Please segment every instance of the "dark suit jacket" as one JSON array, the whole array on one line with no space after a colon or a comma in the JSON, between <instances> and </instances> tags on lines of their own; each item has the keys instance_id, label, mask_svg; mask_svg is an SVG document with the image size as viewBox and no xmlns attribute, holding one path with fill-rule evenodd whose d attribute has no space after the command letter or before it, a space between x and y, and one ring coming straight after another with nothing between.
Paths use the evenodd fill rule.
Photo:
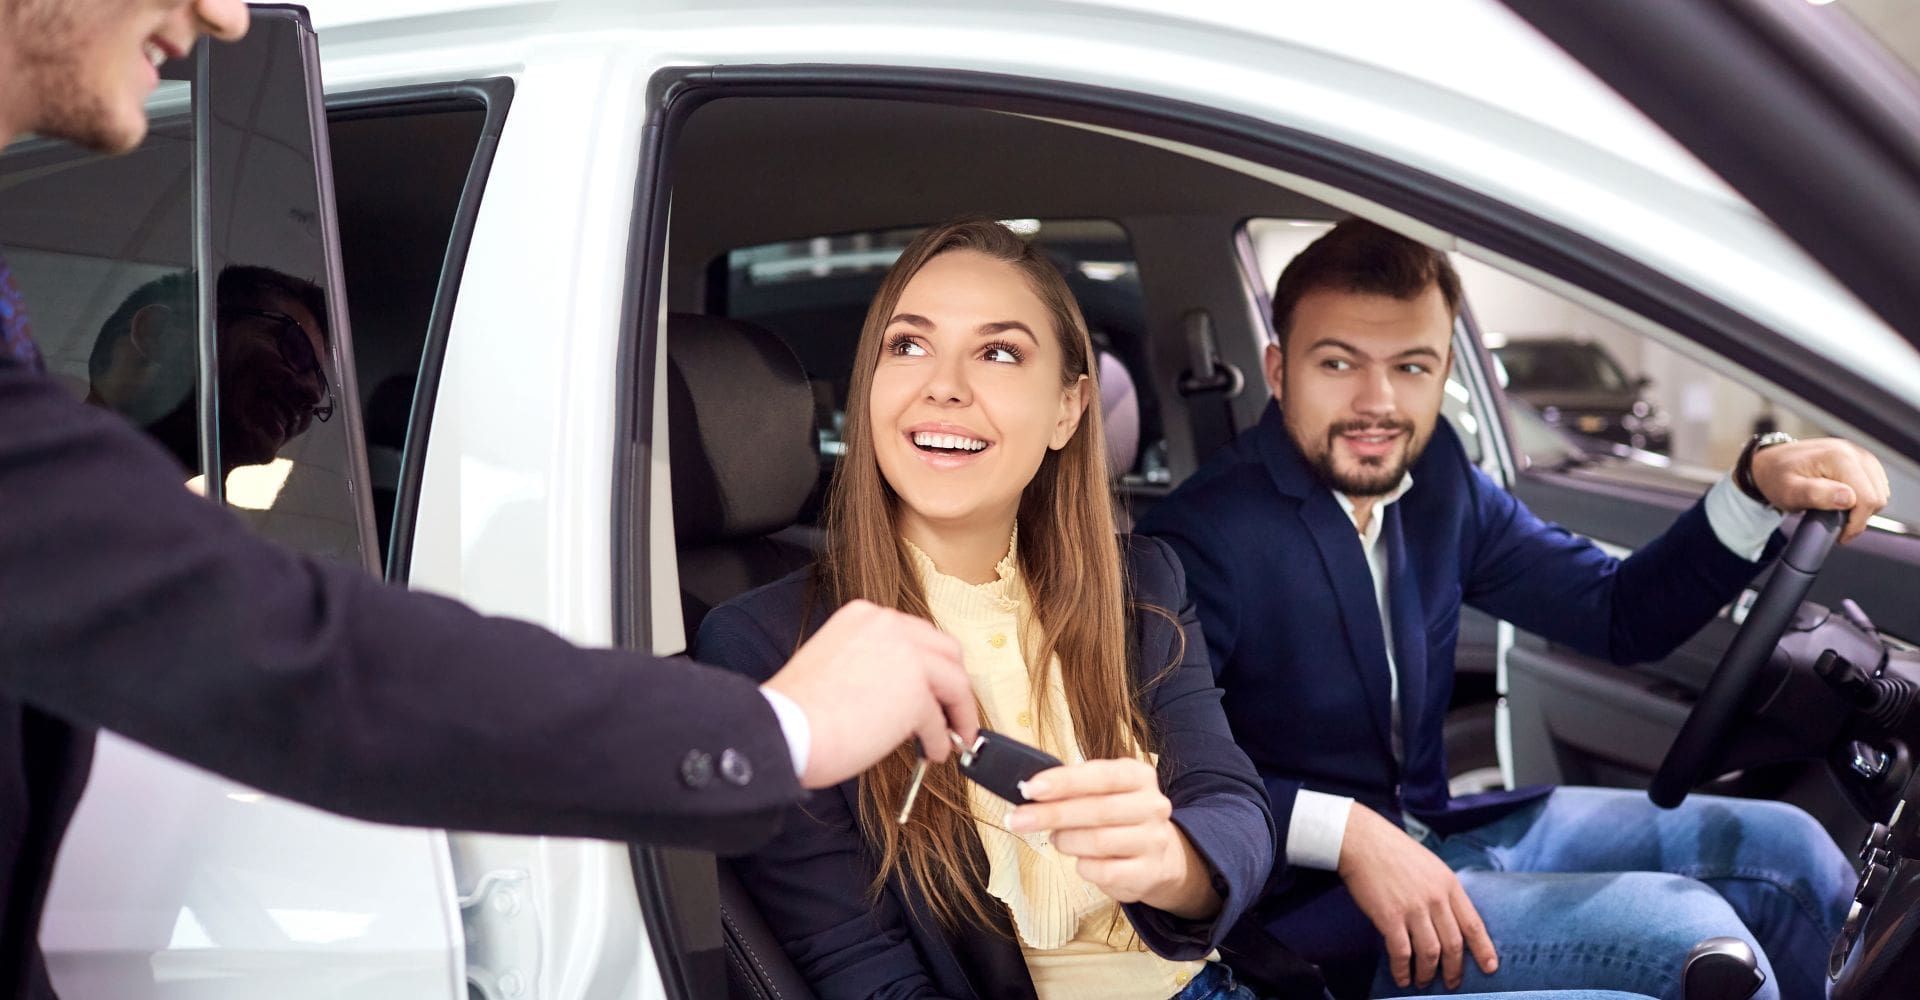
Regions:
<instances>
[{"instance_id":1,"label":"dark suit jacket","mask_svg":"<svg viewBox=\"0 0 1920 1000\"><path fill-rule=\"evenodd\" d=\"M1389 555L1389 606L1399 681L1405 763L1396 763L1390 740L1390 674L1373 582L1360 539L1332 492L1319 482L1286 431L1276 404L1263 418L1148 514L1138 529L1170 542L1186 567L1230 723L1262 775L1283 841L1273 883L1261 908L1269 926L1309 959L1371 958L1379 938L1332 874L1285 867L1285 837L1297 791L1304 788L1351 796L1397 822L1405 811L1443 834L1482 824L1546 793L1541 787L1455 800L1449 798L1442 728L1451 697L1460 606L1465 603L1588 654L1625 664L1659 659L1708 621L1760 569L1721 545L1698 503L1666 532L1622 562L1563 529L1543 522L1469 462L1449 424L1441 420L1426 450L1410 469L1413 487L1384 511L1383 535Z\"/></svg>"},{"instance_id":2,"label":"dark suit jacket","mask_svg":"<svg viewBox=\"0 0 1920 1000\"><path fill-rule=\"evenodd\" d=\"M766 840L800 792L779 723L755 685L734 673L627 652L579 649L533 625L478 615L451 601L385 586L361 570L303 558L254 536L229 513L187 493L179 465L118 416L77 403L52 380L0 355L0 699L0 888L7 894L0 943L0 995L17 995L39 961L33 939L54 851L84 781L90 726L112 729L174 756L279 795L373 821L499 832L597 837L740 851ZM748 758L751 780L735 784L709 765L729 748Z\"/></svg>"},{"instance_id":3,"label":"dark suit jacket","mask_svg":"<svg viewBox=\"0 0 1920 1000\"><path fill-rule=\"evenodd\" d=\"M866 895L877 865L857 824L857 781L849 781L794 809L780 835L768 847L735 863L743 882L796 965L823 999L883 997L1015 998L1035 995L1010 925L946 933L931 916L917 893L895 878L876 905ZM1273 827L1256 774L1227 729L1193 609L1185 594L1178 565L1166 545L1135 537L1127 547L1133 601L1179 612L1180 627L1152 612L1134 614L1135 669L1142 684L1178 660L1178 667L1143 694L1156 729L1163 734L1159 772L1176 821L1211 869L1224 907L1214 921L1191 922L1139 904L1124 909L1145 943L1163 956L1183 960L1207 956L1259 892L1272 861ZM698 633L697 656L759 678L767 677L790 653L802 628L810 571L802 571L722 605L707 617Z\"/></svg>"}]
</instances>

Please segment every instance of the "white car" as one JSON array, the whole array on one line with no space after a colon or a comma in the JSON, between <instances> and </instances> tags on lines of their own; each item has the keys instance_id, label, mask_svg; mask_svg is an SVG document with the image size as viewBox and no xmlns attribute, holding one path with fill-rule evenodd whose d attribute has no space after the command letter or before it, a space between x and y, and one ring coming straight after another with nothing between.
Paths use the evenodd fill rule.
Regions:
<instances>
[{"instance_id":1,"label":"white car","mask_svg":"<svg viewBox=\"0 0 1920 1000\"><path fill-rule=\"evenodd\" d=\"M329 0L313 9L259 8L249 39L170 66L149 144L120 161L28 141L0 157L0 247L30 295L51 366L82 392L96 376L95 346L131 293L182 271L210 304L222 269L244 263L302 277L328 292L334 414L261 461L196 486L278 538L588 643L682 652L700 611L803 560L816 539L808 494L829 471L859 307L912 228L956 214L989 213L1055 247L1133 393L1140 436L1124 447L1122 495L1147 506L1266 404L1256 376L1273 266L1330 220L1359 214L1456 254L1470 277L1449 414L1496 478L1529 489L1482 333L1492 311L1576 316L1661 364L1709 369L1797 420L1871 445L1902 482L1920 482L1920 363L1914 263L1885 249L1920 246L1920 176L1911 147L1873 143L1919 107L1868 100L1881 114L1822 121L1820 156L1739 167L1745 142L1786 141L1689 116L1683 53L1624 45L1567 5L1484 0L1344 2L682 3L659 0ZM62 851L42 932L53 976L66 1000L213 997L605 1000L798 992L763 926L722 894L712 857L613 844L378 827L282 802L103 735L89 790ZM1855 38L1776 3L1609 5L1614 32L1688 30L1696 52L1727 58L1715 101L1769 95L1796 124L1870 91L1807 82L1853 57ZM1551 776L1552 720L1513 691L1506 658L1529 639L1494 625L1484 703L1502 751L1493 780ZM1889 593L1913 588L1920 546L1896 508L1864 547ZM1668 406L1710 452L1758 411L1715 396ZM1755 23L1843 48L1794 50L1805 78L1748 59L1738 28ZM769 329L811 380L798 398L756 366L737 323ZM1686 697L1640 712L1639 758L1612 762L1644 777L1686 713ZM1667 97L1645 104L1740 186L1738 192L1593 74L1635 90L1635 60ZM229 389L201 379L183 454L210 463L225 445L211 404ZM1523 14L1583 51L1591 72L1522 19ZM212 373L213 321L200 318L199 365ZM1822 234L1828 208L1855 227L1853 242ZM1821 169L1882 186L1808 185ZM461 699L459 663L446 664L446 698ZM528 688L559 681L527 663Z\"/></svg>"}]
</instances>

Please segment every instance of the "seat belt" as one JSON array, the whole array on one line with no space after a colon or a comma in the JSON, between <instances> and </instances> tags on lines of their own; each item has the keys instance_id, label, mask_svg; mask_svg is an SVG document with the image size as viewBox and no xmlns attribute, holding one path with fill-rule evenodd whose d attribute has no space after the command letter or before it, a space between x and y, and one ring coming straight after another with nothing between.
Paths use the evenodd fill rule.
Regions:
<instances>
[{"instance_id":1,"label":"seat belt","mask_svg":"<svg viewBox=\"0 0 1920 1000\"><path fill-rule=\"evenodd\" d=\"M1217 450L1232 440L1237 431L1232 402L1245 387L1245 377L1238 368L1223 361L1219 353L1210 313L1202 308L1184 313L1181 322L1190 365L1180 376L1177 387L1187 406L1196 463L1203 463Z\"/></svg>"}]
</instances>

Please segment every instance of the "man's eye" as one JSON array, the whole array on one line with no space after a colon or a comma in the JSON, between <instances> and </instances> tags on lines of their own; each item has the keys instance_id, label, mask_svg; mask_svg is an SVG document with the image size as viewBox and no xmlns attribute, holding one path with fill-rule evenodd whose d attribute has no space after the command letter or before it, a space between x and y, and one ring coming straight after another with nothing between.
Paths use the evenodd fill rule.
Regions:
<instances>
[{"instance_id":1,"label":"man's eye","mask_svg":"<svg viewBox=\"0 0 1920 1000\"><path fill-rule=\"evenodd\" d=\"M1421 375L1428 374L1432 371L1431 367L1423 363L1406 363L1401 366L1402 373L1413 375Z\"/></svg>"},{"instance_id":2,"label":"man's eye","mask_svg":"<svg viewBox=\"0 0 1920 1000\"><path fill-rule=\"evenodd\" d=\"M895 335L888 340L886 347L886 353L893 356L914 357L920 357L928 355L924 347L911 337L906 335Z\"/></svg>"},{"instance_id":3,"label":"man's eye","mask_svg":"<svg viewBox=\"0 0 1920 1000\"><path fill-rule=\"evenodd\" d=\"M1331 371L1345 371L1349 370L1353 367L1351 362L1346 359L1340 358L1326 358L1319 364L1323 369Z\"/></svg>"}]
</instances>

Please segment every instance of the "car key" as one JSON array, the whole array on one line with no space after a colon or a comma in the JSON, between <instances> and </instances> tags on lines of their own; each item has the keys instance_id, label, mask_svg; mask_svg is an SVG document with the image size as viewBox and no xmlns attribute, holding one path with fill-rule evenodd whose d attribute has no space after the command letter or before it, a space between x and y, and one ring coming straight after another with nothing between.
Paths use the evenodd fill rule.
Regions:
<instances>
[{"instance_id":1,"label":"car key","mask_svg":"<svg viewBox=\"0 0 1920 1000\"><path fill-rule=\"evenodd\" d=\"M966 777L1003 799L1015 804L1029 802L1028 798L1020 789L1020 785L1038 773L1062 765L1061 761L1045 752L998 733L982 728L970 746L956 734L949 734L956 748L959 768Z\"/></svg>"},{"instance_id":2,"label":"car key","mask_svg":"<svg viewBox=\"0 0 1920 1000\"><path fill-rule=\"evenodd\" d=\"M904 826L908 821L927 773L928 763L922 744L916 737L914 743L917 758L902 806L896 817L897 824Z\"/></svg>"}]
</instances>

